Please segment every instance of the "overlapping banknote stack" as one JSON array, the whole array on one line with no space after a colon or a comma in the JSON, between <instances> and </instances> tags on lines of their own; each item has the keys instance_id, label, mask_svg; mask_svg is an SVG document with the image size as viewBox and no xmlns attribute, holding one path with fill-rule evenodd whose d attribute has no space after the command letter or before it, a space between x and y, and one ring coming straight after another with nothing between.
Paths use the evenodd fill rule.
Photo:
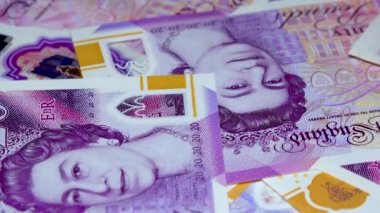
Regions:
<instances>
[{"instance_id":1,"label":"overlapping banknote stack","mask_svg":"<svg viewBox=\"0 0 380 213\"><path fill-rule=\"evenodd\" d=\"M380 206L380 45L376 39L380 34L380 0L270 1L195 0L137 1L83 1L1 0L0 8L0 212L166 212L180 213L211 212L251 213L260 212L377 212Z\"/></svg>"}]
</instances>

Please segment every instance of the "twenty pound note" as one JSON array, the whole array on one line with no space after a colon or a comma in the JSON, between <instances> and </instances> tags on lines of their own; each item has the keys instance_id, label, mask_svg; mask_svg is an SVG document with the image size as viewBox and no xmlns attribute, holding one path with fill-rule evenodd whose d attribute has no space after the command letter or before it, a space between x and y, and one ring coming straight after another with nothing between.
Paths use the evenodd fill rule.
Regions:
<instances>
[{"instance_id":1,"label":"twenty pound note","mask_svg":"<svg viewBox=\"0 0 380 213\"><path fill-rule=\"evenodd\" d=\"M0 22L20 26L34 26L52 29L70 29L107 23L163 16L171 16L183 14L193 14L211 11L231 12L243 6L251 7L255 6L256 1L252 0L210 0L206 1L202 0L166 0L162 1L152 0L83 0L79 1L73 0L37 0L24 0L20 1L10 0L0 0ZM260 1L258 6L262 6L264 2Z\"/></svg>"},{"instance_id":2,"label":"twenty pound note","mask_svg":"<svg viewBox=\"0 0 380 213\"><path fill-rule=\"evenodd\" d=\"M214 14L181 17L174 20L170 18L153 19L87 28L73 32L75 47L84 78L99 77L115 77L163 74L200 73L215 73L225 169L224 174L228 183L236 183L304 170L309 168L319 157L349 152L353 147L372 147L379 146L380 126L380 108L375 100L379 100L380 68L358 60L350 59L347 54L351 46L379 12L379 2L371 0L361 1L341 1L333 3L310 5L230 17Z\"/></svg>"},{"instance_id":3,"label":"twenty pound note","mask_svg":"<svg viewBox=\"0 0 380 213\"><path fill-rule=\"evenodd\" d=\"M213 177L221 175L223 167L214 81L211 75L180 75L131 78L116 80L73 80L6 82L0 84L0 201L0 212L24 211L45 212L155 212L224 212L228 211L226 193Z\"/></svg>"}]
</instances>

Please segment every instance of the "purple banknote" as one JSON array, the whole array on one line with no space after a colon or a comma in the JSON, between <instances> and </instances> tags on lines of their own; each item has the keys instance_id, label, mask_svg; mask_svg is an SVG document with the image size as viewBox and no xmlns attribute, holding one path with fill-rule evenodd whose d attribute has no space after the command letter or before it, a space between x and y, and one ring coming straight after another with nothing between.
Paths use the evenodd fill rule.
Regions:
<instances>
[{"instance_id":1,"label":"purple banknote","mask_svg":"<svg viewBox=\"0 0 380 213\"><path fill-rule=\"evenodd\" d=\"M380 68L371 64L349 58L347 53L351 46L380 11L379 1L369 0L358 0L303 6L230 17L217 14L206 14L176 18L164 18L121 23L81 29L72 33L76 52L84 78L97 77L116 77L142 75L196 73L215 73L218 96L218 102L225 169L223 176L227 178L227 183L235 183L308 169L318 158L329 155L349 152L353 146L378 146L380 109L375 100L379 99Z\"/></svg>"},{"instance_id":2,"label":"purple banknote","mask_svg":"<svg viewBox=\"0 0 380 213\"><path fill-rule=\"evenodd\" d=\"M56 79L79 78L82 76L79 68L71 38L68 31L51 31L34 28L19 28L2 24L0 24L0 81L7 80L28 80L51 79Z\"/></svg>"},{"instance_id":3,"label":"purple banknote","mask_svg":"<svg viewBox=\"0 0 380 213\"><path fill-rule=\"evenodd\" d=\"M366 179L371 181L377 184L380 184L380 161L374 161L372 162L367 162L351 164L346 165L342 165L342 167L352 172L365 178Z\"/></svg>"},{"instance_id":4,"label":"purple banknote","mask_svg":"<svg viewBox=\"0 0 380 213\"><path fill-rule=\"evenodd\" d=\"M253 4L254 0L162 0L164 1L151 0L80 0L82 1L72 0L0 0L0 22L20 26L35 26L52 29L75 28L90 26L108 23L147 18L183 14L194 14L203 12L214 11L231 12L239 7Z\"/></svg>"},{"instance_id":5,"label":"purple banknote","mask_svg":"<svg viewBox=\"0 0 380 213\"><path fill-rule=\"evenodd\" d=\"M213 75L178 75L145 77L116 80L80 80L5 82L0 85L0 188L1 212L25 211L44 212L163 212L224 212L228 210L226 193L213 178L223 173L222 147L220 141L215 89Z\"/></svg>"}]
</instances>

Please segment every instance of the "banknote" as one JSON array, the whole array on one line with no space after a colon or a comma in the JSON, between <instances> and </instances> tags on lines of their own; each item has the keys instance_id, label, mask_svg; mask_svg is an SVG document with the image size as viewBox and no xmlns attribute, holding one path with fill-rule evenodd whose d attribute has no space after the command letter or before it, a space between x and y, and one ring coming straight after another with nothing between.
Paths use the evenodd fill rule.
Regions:
<instances>
[{"instance_id":1,"label":"banknote","mask_svg":"<svg viewBox=\"0 0 380 213\"><path fill-rule=\"evenodd\" d=\"M380 166L380 161L368 161L370 162L353 163L355 164L342 165L342 167L354 173L363 177L368 180L369 180L378 184L380 184L380 170L379 172Z\"/></svg>"},{"instance_id":2,"label":"banknote","mask_svg":"<svg viewBox=\"0 0 380 213\"><path fill-rule=\"evenodd\" d=\"M238 7L251 5L255 0L210 0L206 1L198 0L166 0L162 1L152 0L83 0L79 1L73 0L2 0L0 3L0 22L20 26L35 26L52 29L73 28L96 25L113 22L117 22L144 18L173 15L182 14L190 14L213 11L229 12L233 11Z\"/></svg>"},{"instance_id":3,"label":"banknote","mask_svg":"<svg viewBox=\"0 0 380 213\"><path fill-rule=\"evenodd\" d=\"M263 213L261 212L270 213L294 213L299 212L295 209L276 192L262 181L258 182L237 184L230 189L228 193L230 202L229 206L230 210L230 213Z\"/></svg>"},{"instance_id":4,"label":"banknote","mask_svg":"<svg viewBox=\"0 0 380 213\"><path fill-rule=\"evenodd\" d=\"M364 60L380 65L380 45L378 41L378 39L380 35L380 16L378 16L370 25L365 31L365 32L352 47L349 53L350 55L358 58Z\"/></svg>"},{"instance_id":5,"label":"banknote","mask_svg":"<svg viewBox=\"0 0 380 213\"><path fill-rule=\"evenodd\" d=\"M5 80L27 80L56 79L81 78L81 72L76 57L73 45L68 31L53 31L27 27L21 28L8 25L0 24L0 81Z\"/></svg>"},{"instance_id":6,"label":"banknote","mask_svg":"<svg viewBox=\"0 0 380 213\"><path fill-rule=\"evenodd\" d=\"M380 190L379 185L380 181L379 170L379 161L378 150L374 149L358 149L360 150L355 150L349 154L345 154L337 156L330 156L319 160L313 165L312 169L315 169L323 171L343 180L347 180L351 183L360 188L366 191L378 199L380 199Z\"/></svg>"},{"instance_id":7,"label":"banknote","mask_svg":"<svg viewBox=\"0 0 380 213\"><path fill-rule=\"evenodd\" d=\"M266 179L263 181L283 196L288 202L301 212L364 212L376 212L379 207L380 207L379 200L377 199L369 193L351 184L351 180L343 180L321 171L315 170L316 171L311 171Z\"/></svg>"},{"instance_id":8,"label":"banknote","mask_svg":"<svg viewBox=\"0 0 380 213\"><path fill-rule=\"evenodd\" d=\"M270 9L305 4L320 3L334 0L314 0L310 1L278 0L210 0L206 1L198 0L167 0L163 1L151 0L98 0L95 2L91 0L76 1L72 0L63 0L59 1L53 0L2 0L0 3L0 22L20 26L35 26L52 29L70 28L70 29L114 22L173 15L194 14L213 11L217 11L225 13L235 13L237 14Z\"/></svg>"},{"instance_id":9,"label":"banknote","mask_svg":"<svg viewBox=\"0 0 380 213\"><path fill-rule=\"evenodd\" d=\"M0 86L0 158L1 162L0 177L0 185L1 211L9 212L34 210L34 212L81 212L87 210L91 212L173 212L228 212L227 192L214 179L223 171L222 150L220 140L214 78L210 75L190 75L138 77L129 79L91 80L70 79L49 81L29 81L3 82Z\"/></svg>"},{"instance_id":10,"label":"banknote","mask_svg":"<svg viewBox=\"0 0 380 213\"><path fill-rule=\"evenodd\" d=\"M219 14L203 14L179 17L175 19L167 18L134 21L81 29L72 32L75 48L84 78L99 77L119 77L146 75L191 73L215 73L216 78L225 170L222 179L226 178L227 183L244 182L282 174L291 173L308 169L319 157L346 153L357 147L378 147L380 109L375 100L379 99L380 68L359 60L348 58L348 50L379 12L379 1L369 0L360 0L311 5L227 17Z\"/></svg>"}]
</instances>

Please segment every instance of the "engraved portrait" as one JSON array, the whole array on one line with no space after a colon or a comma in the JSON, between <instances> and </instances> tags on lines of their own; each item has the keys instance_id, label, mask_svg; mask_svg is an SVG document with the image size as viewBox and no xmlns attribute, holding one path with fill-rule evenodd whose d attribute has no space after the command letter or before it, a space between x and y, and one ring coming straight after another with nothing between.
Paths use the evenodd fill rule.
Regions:
<instances>
[{"instance_id":1,"label":"engraved portrait","mask_svg":"<svg viewBox=\"0 0 380 213\"><path fill-rule=\"evenodd\" d=\"M4 203L21 211L33 209L37 212L82 212L92 206L111 205L124 202L142 195L141 200L153 199L150 204L165 198L151 196L160 191L165 191L167 187L179 181L187 180L196 184L196 188L208 187L207 181L198 176L198 180L192 173L195 167L192 146L189 140L189 135L182 133L171 128L158 127L141 135L131 138L119 131L108 127L93 124L77 125L62 125L60 129L52 129L44 130L39 137L24 145L18 151L2 160L0 173L1 197ZM188 207L192 209L191 203L196 201L189 201Z\"/></svg>"},{"instance_id":2,"label":"engraved portrait","mask_svg":"<svg viewBox=\"0 0 380 213\"><path fill-rule=\"evenodd\" d=\"M286 72L279 61L267 50L245 39L241 39L239 33L228 27L234 18L199 21L185 21L181 24L152 28L150 31L157 43L160 51L175 59L177 66L171 70L173 74L192 73L215 73L221 127L225 132L233 134L263 130L279 126L287 122L295 124L306 110L305 105L306 100L304 90L306 84L299 76ZM156 63L170 63L160 60Z\"/></svg>"}]
</instances>

